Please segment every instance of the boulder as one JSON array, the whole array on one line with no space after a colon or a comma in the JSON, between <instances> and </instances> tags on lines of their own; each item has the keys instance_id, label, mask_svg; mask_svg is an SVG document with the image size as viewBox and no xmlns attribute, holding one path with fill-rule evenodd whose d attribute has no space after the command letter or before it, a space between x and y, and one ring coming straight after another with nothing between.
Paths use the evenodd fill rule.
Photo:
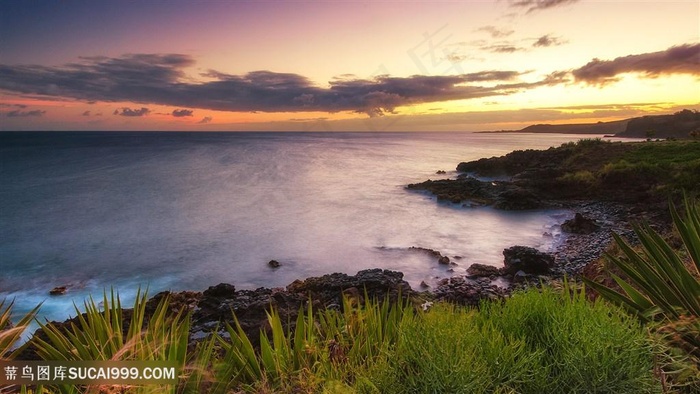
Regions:
<instances>
[{"instance_id":1,"label":"boulder","mask_svg":"<svg viewBox=\"0 0 700 394\"><path fill-rule=\"evenodd\" d=\"M507 274L514 275L522 270L524 274L542 275L549 274L554 264L554 257L549 254L541 252L533 248L524 246L514 246L503 250L504 260L504 265L503 272Z\"/></svg>"},{"instance_id":2,"label":"boulder","mask_svg":"<svg viewBox=\"0 0 700 394\"><path fill-rule=\"evenodd\" d=\"M236 292L235 286L230 284L224 283L217 284L219 285L209 287L209 288L202 293L205 298L227 298L234 297Z\"/></svg>"},{"instance_id":3,"label":"boulder","mask_svg":"<svg viewBox=\"0 0 700 394\"><path fill-rule=\"evenodd\" d=\"M441 256L438 260L438 262L439 264L448 265L450 264L450 260L448 256Z\"/></svg>"},{"instance_id":4,"label":"boulder","mask_svg":"<svg viewBox=\"0 0 700 394\"><path fill-rule=\"evenodd\" d=\"M268 262L268 266L272 268L276 268L280 267L281 263L278 261L273 259Z\"/></svg>"},{"instance_id":5,"label":"boulder","mask_svg":"<svg viewBox=\"0 0 700 394\"><path fill-rule=\"evenodd\" d=\"M485 277L496 276L500 274L499 269L493 266L488 265L484 264L475 263L468 267L467 270L468 275L472 277Z\"/></svg>"},{"instance_id":6,"label":"boulder","mask_svg":"<svg viewBox=\"0 0 700 394\"><path fill-rule=\"evenodd\" d=\"M569 233L580 234L590 234L596 231L600 228L595 222L594 220L584 217L581 213L576 213L573 219L566 220L561 226L562 230Z\"/></svg>"},{"instance_id":7,"label":"boulder","mask_svg":"<svg viewBox=\"0 0 700 394\"><path fill-rule=\"evenodd\" d=\"M64 295L67 291L67 286L58 286L56 287L55 287L49 291L49 294L54 296L57 295Z\"/></svg>"}]
</instances>

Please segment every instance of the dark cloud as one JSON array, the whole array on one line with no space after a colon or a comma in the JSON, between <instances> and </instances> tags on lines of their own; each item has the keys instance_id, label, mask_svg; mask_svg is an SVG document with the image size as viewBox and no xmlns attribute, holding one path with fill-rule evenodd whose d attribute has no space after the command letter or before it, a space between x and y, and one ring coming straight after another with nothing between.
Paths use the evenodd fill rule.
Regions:
<instances>
[{"instance_id":1,"label":"dark cloud","mask_svg":"<svg viewBox=\"0 0 700 394\"><path fill-rule=\"evenodd\" d=\"M477 29L474 31L481 32L485 32L491 35L492 38L501 38L509 36L513 34L515 30L504 28L498 28L494 26L488 25L489 26L484 26Z\"/></svg>"},{"instance_id":2,"label":"dark cloud","mask_svg":"<svg viewBox=\"0 0 700 394\"><path fill-rule=\"evenodd\" d=\"M533 47L543 47L558 46L567 43L567 41L562 39L558 37L554 37L550 35L545 35L540 37L533 43Z\"/></svg>"},{"instance_id":3,"label":"dark cloud","mask_svg":"<svg viewBox=\"0 0 700 394\"><path fill-rule=\"evenodd\" d=\"M561 6L578 2L580 0L508 0L511 7L520 8L526 8L528 13L532 12L551 8Z\"/></svg>"},{"instance_id":4,"label":"dark cloud","mask_svg":"<svg viewBox=\"0 0 700 394\"><path fill-rule=\"evenodd\" d=\"M116 115L124 116L129 117L141 117L147 115L151 112L148 108L143 107L139 109L132 109L127 107L123 107L123 108L115 110L113 114Z\"/></svg>"},{"instance_id":5,"label":"dark cloud","mask_svg":"<svg viewBox=\"0 0 700 394\"><path fill-rule=\"evenodd\" d=\"M633 72L641 73L647 76L654 77L664 74L687 74L700 76L700 44L687 44L679 46L675 46L663 51L619 57L613 60L607 61L595 59L582 67L571 72L577 81L601 85L619 80L618 75Z\"/></svg>"},{"instance_id":6,"label":"dark cloud","mask_svg":"<svg viewBox=\"0 0 700 394\"><path fill-rule=\"evenodd\" d=\"M23 108L21 109L27 108L27 105L21 104L14 104L0 103L0 107L8 107Z\"/></svg>"},{"instance_id":7,"label":"dark cloud","mask_svg":"<svg viewBox=\"0 0 700 394\"><path fill-rule=\"evenodd\" d=\"M208 116L206 117L205 117L197 123L200 124L205 124L210 123L213 119L214 118Z\"/></svg>"},{"instance_id":8,"label":"dark cloud","mask_svg":"<svg viewBox=\"0 0 700 394\"><path fill-rule=\"evenodd\" d=\"M193 110L181 109L177 109L172 111L172 116L177 117L189 117L193 116Z\"/></svg>"},{"instance_id":9,"label":"dark cloud","mask_svg":"<svg viewBox=\"0 0 700 394\"><path fill-rule=\"evenodd\" d=\"M319 87L299 74L256 71L241 75L231 75L211 70L204 75L212 81L196 83L185 80L184 68L195 64L190 57L183 55L128 55L118 58L94 57L60 67L0 65L0 89L21 93L70 98L88 101L129 102L229 111L297 112L302 111L322 111L326 112L353 111L366 113L372 116L394 111L397 106L419 103L473 98L509 94L518 89L539 86L541 82L527 84L519 83L479 86L480 82L503 82L515 80L521 74L514 71L489 71L451 76L427 76L393 77L381 75L371 79L361 79L351 76L331 80L328 87ZM114 114L125 116L142 116L150 113L146 108L138 109L122 108Z\"/></svg>"},{"instance_id":10,"label":"dark cloud","mask_svg":"<svg viewBox=\"0 0 700 394\"><path fill-rule=\"evenodd\" d=\"M91 111L87 110L88 111L84 111L82 114L82 116L91 116Z\"/></svg>"},{"instance_id":11,"label":"dark cloud","mask_svg":"<svg viewBox=\"0 0 700 394\"><path fill-rule=\"evenodd\" d=\"M6 113L7 118L8 117L38 117L43 116L46 112L47 111L41 110L36 110L26 111L14 110Z\"/></svg>"}]
</instances>

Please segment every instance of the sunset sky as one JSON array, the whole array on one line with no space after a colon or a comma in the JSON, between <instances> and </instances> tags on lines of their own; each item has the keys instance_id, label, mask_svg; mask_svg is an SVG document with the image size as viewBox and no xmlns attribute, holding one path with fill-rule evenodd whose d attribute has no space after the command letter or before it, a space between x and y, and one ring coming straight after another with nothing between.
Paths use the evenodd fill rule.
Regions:
<instances>
[{"instance_id":1,"label":"sunset sky","mask_svg":"<svg viewBox=\"0 0 700 394\"><path fill-rule=\"evenodd\" d=\"M671 113L684 108L700 109L700 3L696 0L671 1L517 0L471 1L243 1L8 1L0 2L0 130L182 130L205 131L241 130L304 131L466 131L516 129L535 123L577 123L614 120L649 114Z\"/></svg>"}]
</instances>

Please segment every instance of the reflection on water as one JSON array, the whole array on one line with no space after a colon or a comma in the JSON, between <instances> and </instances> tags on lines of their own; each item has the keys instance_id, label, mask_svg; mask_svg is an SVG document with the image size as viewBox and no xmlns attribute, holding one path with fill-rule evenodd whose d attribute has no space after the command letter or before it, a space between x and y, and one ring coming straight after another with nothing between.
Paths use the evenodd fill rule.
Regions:
<instances>
[{"instance_id":1,"label":"reflection on water","mask_svg":"<svg viewBox=\"0 0 700 394\"><path fill-rule=\"evenodd\" d=\"M503 154L515 149L548 147L578 138L570 135L545 135L417 133L408 134L298 133L4 133L0 135L0 200L0 297L15 297L21 310L44 300L50 288L65 284L72 286L68 296L48 298L42 310L49 317L66 317L74 298L79 304L86 293L100 294L105 287L115 286L129 299L139 285L150 286L151 293L165 289L202 289L220 282L231 282L239 288L283 286L298 278L334 272L353 273L361 269L379 267L403 271L412 285L450 274L427 256L407 251L410 246L430 248L449 256L462 256L456 271L457 275L474 262L501 265L503 249L516 243L548 249L556 239L542 234L556 232L556 224L562 221L561 212L502 212L487 208L466 208L437 202L429 195L404 190L405 184L455 175L454 167L461 161ZM273 272L266 263L273 258L283 265ZM436 170L447 170L446 175L436 175Z\"/></svg>"}]
</instances>

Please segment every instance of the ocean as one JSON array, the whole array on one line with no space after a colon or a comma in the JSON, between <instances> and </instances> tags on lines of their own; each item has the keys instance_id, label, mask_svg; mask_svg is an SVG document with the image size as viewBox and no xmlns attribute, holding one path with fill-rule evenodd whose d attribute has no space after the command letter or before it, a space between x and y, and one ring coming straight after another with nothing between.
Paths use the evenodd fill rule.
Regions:
<instances>
[{"instance_id":1,"label":"ocean","mask_svg":"<svg viewBox=\"0 0 700 394\"><path fill-rule=\"evenodd\" d=\"M20 132L0 134L0 299L14 299L17 315L42 302L41 317L62 320L74 314L73 303L80 305L89 294L99 298L104 290L117 289L127 305L140 286L151 294L164 290L201 290L224 281L242 289L284 286L296 279L336 272L352 274L367 267L400 270L415 289L422 280L431 285L441 278L462 274L471 263L502 265L502 249L517 244L550 250L563 239L558 226L572 213L562 210L505 212L486 207L470 208L439 202L429 194L405 190L407 184L432 179L455 177L458 162L508 153L514 149L545 148L581 138L577 135L547 134L403 133L248 133ZM448 256L462 256L453 273L426 254L408 249L413 246L434 249ZM63 296L48 296L50 288L66 285L69 291ZM268 267L268 260L280 261L280 268Z\"/></svg>"}]
</instances>

